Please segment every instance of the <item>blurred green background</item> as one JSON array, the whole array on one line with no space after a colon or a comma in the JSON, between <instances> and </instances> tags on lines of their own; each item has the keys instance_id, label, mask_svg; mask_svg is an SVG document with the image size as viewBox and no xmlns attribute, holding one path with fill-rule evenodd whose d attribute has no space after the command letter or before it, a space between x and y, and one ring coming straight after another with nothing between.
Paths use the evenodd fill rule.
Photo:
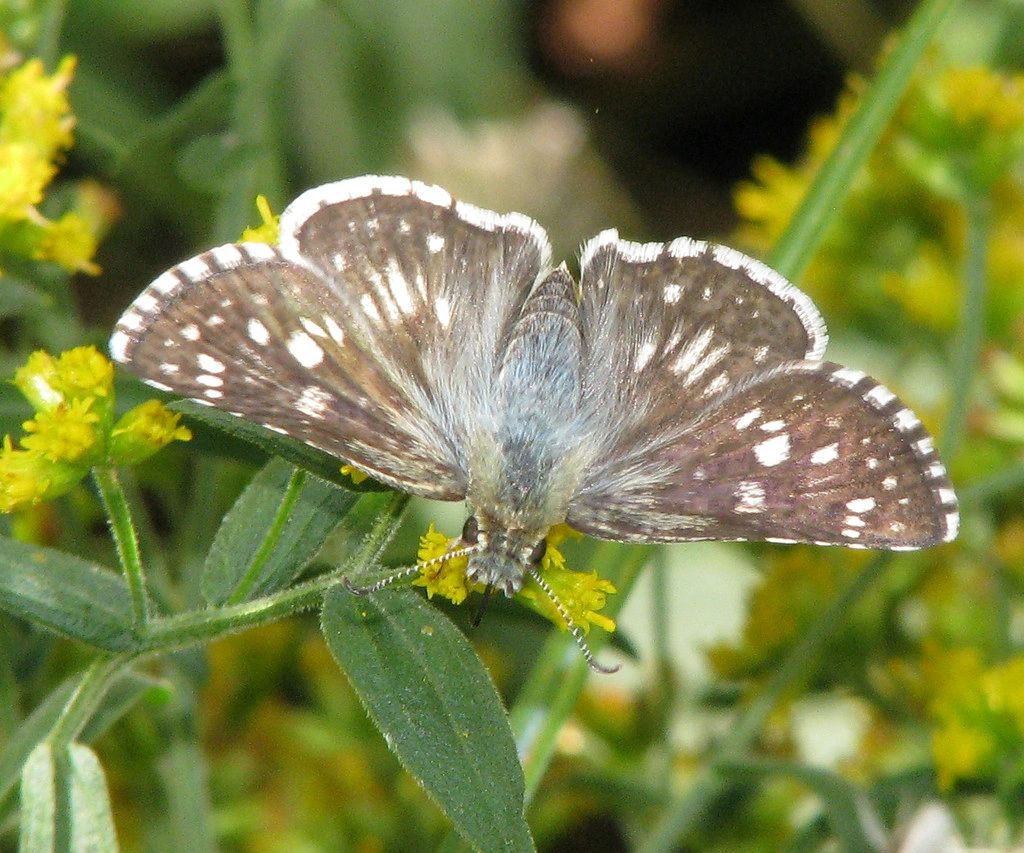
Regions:
<instances>
[{"instance_id":1,"label":"blurred green background","mask_svg":"<svg viewBox=\"0 0 1024 853\"><path fill-rule=\"evenodd\" d=\"M826 237L800 281L830 324L830 358L868 371L899 393L937 435L966 508L958 543L891 560L827 623L827 639L805 654L834 602L862 578L871 558L859 552L708 543L658 549L620 617L619 651L630 658L616 677L594 678L558 738L555 759L527 813L542 850L895 850L926 820L979 846L1022 844L1024 805L1024 188L1022 184L1024 9L1018 2L961 2L920 64L879 146L831 217ZM71 208L87 211L99 243L90 275L50 265L18 271L48 296L0 311L0 366L7 377L32 348L100 344L129 299L166 267L258 223L256 194L265 194L276 214L306 187L352 175L395 172L442 185L460 200L537 217L565 258L601 228L615 226L628 239L712 238L764 256L779 237L914 4L895 0L676 0L439 0L10 0L0 5L5 71L36 55L52 70L66 53L78 57L70 88L75 143L41 209L53 217ZM436 848L449 830L444 818L393 759L332 660L310 615L239 635L153 665L162 683L95 742L108 776L120 843L126 850L415 850ZM196 603L201 556L256 460L220 454L198 439L139 471L138 494L153 561L172 604ZM5 676L19 685L0 725L1 739L87 654L4 615ZM3 532L115 563L94 497L85 487L56 503L0 521ZM472 638L511 706L548 634L548 624L500 602ZM417 502L394 548L394 559L409 559L428 521L455 535L464 509ZM3 398L4 431L15 432L28 408ZM742 749L722 752L721 737L754 720ZM593 543L569 543L570 564L587 569ZM17 816L8 800L1 844L12 850Z\"/></svg>"}]
</instances>

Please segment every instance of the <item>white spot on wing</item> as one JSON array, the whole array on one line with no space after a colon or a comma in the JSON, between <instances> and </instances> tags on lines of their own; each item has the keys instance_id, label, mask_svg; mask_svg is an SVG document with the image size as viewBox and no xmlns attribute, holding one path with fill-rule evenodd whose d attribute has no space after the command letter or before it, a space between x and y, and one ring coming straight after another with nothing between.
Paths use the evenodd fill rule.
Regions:
<instances>
[{"instance_id":1,"label":"white spot on wing","mask_svg":"<svg viewBox=\"0 0 1024 853\"><path fill-rule=\"evenodd\" d=\"M390 292L399 308L404 314L412 314L415 308L407 282L397 263L392 259L388 265L387 273Z\"/></svg>"},{"instance_id":2,"label":"white spot on wing","mask_svg":"<svg viewBox=\"0 0 1024 853\"><path fill-rule=\"evenodd\" d=\"M772 467L786 461L790 454L790 439L788 433L784 433L765 440L754 446L754 453L759 463L766 467Z\"/></svg>"},{"instance_id":3,"label":"white spot on wing","mask_svg":"<svg viewBox=\"0 0 1024 853\"><path fill-rule=\"evenodd\" d=\"M341 345L344 340L344 332L334 318L328 315L324 315L324 321L331 338L338 344Z\"/></svg>"},{"instance_id":4,"label":"white spot on wing","mask_svg":"<svg viewBox=\"0 0 1024 853\"><path fill-rule=\"evenodd\" d=\"M248 321L247 328L248 334L251 340L260 345L265 345L270 341L270 336L269 332L263 323L257 319L253 318Z\"/></svg>"},{"instance_id":5,"label":"white spot on wing","mask_svg":"<svg viewBox=\"0 0 1024 853\"><path fill-rule=\"evenodd\" d=\"M360 303L364 312L369 319L376 324L380 324L382 320L381 316L370 294L366 293L361 298Z\"/></svg>"},{"instance_id":6,"label":"white spot on wing","mask_svg":"<svg viewBox=\"0 0 1024 853\"><path fill-rule=\"evenodd\" d=\"M194 324L189 324L181 328L181 336L188 341L195 341L199 339L200 335L200 329Z\"/></svg>"},{"instance_id":7,"label":"white spot on wing","mask_svg":"<svg viewBox=\"0 0 1024 853\"><path fill-rule=\"evenodd\" d=\"M307 317L300 317L300 323L308 333L314 336L322 338L327 338L327 333L323 328Z\"/></svg>"},{"instance_id":8,"label":"white spot on wing","mask_svg":"<svg viewBox=\"0 0 1024 853\"><path fill-rule=\"evenodd\" d=\"M220 387L223 385L223 381L220 377L206 374L200 374L196 376L196 381L200 384L210 387Z\"/></svg>"},{"instance_id":9,"label":"white spot on wing","mask_svg":"<svg viewBox=\"0 0 1024 853\"><path fill-rule=\"evenodd\" d=\"M656 350L656 345L651 341L645 341L640 347L637 352L634 364L634 368L636 372L640 372L650 361Z\"/></svg>"},{"instance_id":10,"label":"white spot on wing","mask_svg":"<svg viewBox=\"0 0 1024 853\"><path fill-rule=\"evenodd\" d=\"M435 233L428 234L427 243L428 251L433 254L437 254L443 250L446 242L443 235Z\"/></svg>"},{"instance_id":11,"label":"white spot on wing","mask_svg":"<svg viewBox=\"0 0 1024 853\"><path fill-rule=\"evenodd\" d=\"M839 454L838 449L838 441L834 443L824 446L816 450L811 454L810 459L811 463L817 465L826 464L833 461L838 458Z\"/></svg>"},{"instance_id":12,"label":"white spot on wing","mask_svg":"<svg viewBox=\"0 0 1024 853\"><path fill-rule=\"evenodd\" d=\"M109 350L113 359L122 363L126 360L127 354L127 348L131 341L130 337L123 331L117 329L111 337L109 343Z\"/></svg>"},{"instance_id":13,"label":"white spot on wing","mask_svg":"<svg viewBox=\"0 0 1024 853\"><path fill-rule=\"evenodd\" d=\"M876 507L876 502L874 498L870 497L849 500L846 504L847 509L855 513L862 513L867 512Z\"/></svg>"},{"instance_id":14,"label":"white spot on wing","mask_svg":"<svg viewBox=\"0 0 1024 853\"><path fill-rule=\"evenodd\" d=\"M224 363L204 353L197 355L197 363L201 369L210 373L222 373L225 369Z\"/></svg>"},{"instance_id":15,"label":"white spot on wing","mask_svg":"<svg viewBox=\"0 0 1024 853\"><path fill-rule=\"evenodd\" d=\"M448 328L451 318L451 304L447 297L440 295L435 300L435 312L439 322L443 328Z\"/></svg>"},{"instance_id":16,"label":"white spot on wing","mask_svg":"<svg viewBox=\"0 0 1024 853\"><path fill-rule=\"evenodd\" d=\"M889 491L894 490L897 486L897 478L891 475L884 478L882 482L883 488Z\"/></svg>"},{"instance_id":17,"label":"white spot on wing","mask_svg":"<svg viewBox=\"0 0 1024 853\"><path fill-rule=\"evenodd\" d=\"M759 513L764 511L766 494L762 484L754 481L741 481L733 495L739 500L734 508L734 512L745 513Z\"/></svg>"},{"instance_id":18,"label":"white spot on wing","mask_svg":"<svg viewBox=\"0 0 1024 853\"><path fill-rule=\"evenodd\" d=\"M755 408L750 410L738 418L735 422L735 427L738 429L747 429L761 414L761 408Z\"/></svg>"},{"instance_id":19,"label":"white spot on wing","mask_svg":"<svg viewBox=\"0 0 1024 853\"><path fill-rule=\"evenodd\" d=\"M710 343L713 337L714 331L713 327L706 327L698 335L690 340L672 367L673 372L677 374L687 373L691 371Z\"/></svg>"},{"instance_id":20,"label":"white spot on wing","mask_svg":"<svg viewBox=\"0 0 1024 853\"><path fill-rule=\"evenodd\" d=\"M292 356L304 367L311 368L316 366L322 362L324 354L319 345L306 333L302 331L295 331L288 340L287 347Z\"/></svg>"},{"instance_id":21,"label":"white spot on wing","mask_svg":"<svg viewBox=\"0 0 1024 853\"><path fill-rule=\"evenodd\" d=\"M682 289L680 285L675 283L670 283L665 286L663 290L664 301L668 304L674 304L679 301L681 295Z\"/></svg>"},{"instance_id":22,"label":"white spot on wing","mask_svg":"<svg viewBox=\"0 0 1024 853\"><path fill-rule=\"evenodd\" d=\"M861 371L843 367L836 370L831 374L833 379L838 383L847 387L852 387L865 378L866 374Z\"/></svg>"},{"instance_id":23,"label":"white spot on wing","mask_svg":"<svg viewBox=\"0 0 1024 853\"><path fill-rule=\"evenodd\" d=\"M766 432L776 432L786 426L785 421L780 419L775 419L761 424L760 429Z\"/></svg>"}]
</instances>

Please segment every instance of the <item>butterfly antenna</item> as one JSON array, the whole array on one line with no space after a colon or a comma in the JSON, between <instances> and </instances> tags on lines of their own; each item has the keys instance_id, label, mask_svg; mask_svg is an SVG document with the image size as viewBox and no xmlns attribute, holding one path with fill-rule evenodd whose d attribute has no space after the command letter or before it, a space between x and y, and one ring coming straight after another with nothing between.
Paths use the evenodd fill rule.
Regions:
<instances>
[{"instance_id":1,"label":"butterfly antenna","mask_svg":"<svg viewBox=\"0 0 1024 853\"><path fill-rule=\"evenodd\" d=\"M378 580L365 586L356 585L346 575L341 578L342 583L348 591L356 595L363 596L377 592L395 584L418 573L422 570L455 558L471 555L479 550L479 544L457 549L423 562L400 568Z\"/></svg>"},{"instance_id":2,"label":"butterfly antenna","mask_svg":"<svg viewBox=\"0 0 1024 853\"><path fill-rule=\"evenodd\" d=\"M476 613L471 621L472 628L477 628L480 624L493 591L494 587L494 583L488 583L485 588L482 599Z\"/></svg>"},{"instance_id":3,"label":"butterfly antenna","mask_svg":"<svg viewBox=\"0 0 1024 853\"><path fill-rule=\"evenodd\" d=\"M588 665L593 671L604 674L611 674L620 670L620 665L607 666L599 663L596 659L585 638L582 630L574 621L565 606L556 595L551 587L543 578L537 568L529 568L529 574L545 593L555 607L559 615L565 622L571 635L582 653Z\"/></svg>"}]
</instances>

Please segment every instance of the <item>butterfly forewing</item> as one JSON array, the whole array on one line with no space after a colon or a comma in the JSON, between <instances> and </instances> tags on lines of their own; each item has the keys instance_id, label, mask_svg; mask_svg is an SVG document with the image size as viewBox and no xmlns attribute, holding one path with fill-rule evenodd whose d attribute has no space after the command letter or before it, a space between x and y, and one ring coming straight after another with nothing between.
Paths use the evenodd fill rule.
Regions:
<instances>
[{"instance_id":1,"label":"butterfly forewing","mask_svg":"<svg viewBox=\"0 0 1024 853\"><path fill-rule=\"evenodd\" d=\"M360 342L399 385L432 408L445 430L467 436L491 401L486 398L501 358L501 344L537 278L549 266L550 248L544 230L521 214L498 215L452 199L443 189L400 178L374 177L349 180L312 189L295 200L281 217L281 250L285 255L321 270L332 282L351 317L351 325Z\"/></svg>"},{"instance_id":2,"label":"butterfly forewing","mask_svg":"<svg viewBox=\"0 0 1024 853\"><path fill-rule=\"evenodd\" d=\"M751 374L794 359L820 360L827 339L824 324L809 298L766 266L733 250L684 238L665 244L638 244L619 240L615 231L606 231L585 244L581 261L582 325L588 356L588 390L599 411L615 413L609 423L621 426L618 443L609 447L609 455L667 421L680 422L697 417L717 396Z\"/></svg>"},{"instance_id":3,"label":"butterfly forewing","mask_svg":"<svg viewBox=\"0 0 1024 853\"><path fill-rule=\"evenodd\" d=\"M672 541L702 539L753 539L883 548L918 548L953 539L958 525L956 497L923 424L892 393L865 374L822 361L786 363L746 379L712 401L700 416L605 465L571 503L568 520L573 527L599 537L637 541Z\"/></svg>"},{"instance_id":4,"label":"butterfly forewing","mask_svg":"<svg viewBox=\"0 0 1024 853\"><path fill-rule=\"evenodd\" d=\"M349 460L388 481L418 493L453 499L463 495L465 476L449 438L438 430L429 414L411 407L403 389L396 387L346 331L345 318L336 293L314 272L292 263L264 243L221 246L180 264L156 280L122 317L111 341L111 354L152 385L237 414Z\"/></svg>"}]
</instances>

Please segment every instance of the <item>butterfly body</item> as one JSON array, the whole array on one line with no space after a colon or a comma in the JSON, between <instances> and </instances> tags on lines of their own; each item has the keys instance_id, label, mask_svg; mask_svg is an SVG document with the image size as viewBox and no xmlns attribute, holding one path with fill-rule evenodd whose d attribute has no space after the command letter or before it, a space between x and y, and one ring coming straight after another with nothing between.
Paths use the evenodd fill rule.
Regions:
<instances>
[{"instance_id":1,"label":"butterfly body","mask_svg":"<svg viewBox=\"0 0 1024 853\"><path fill-rule=\"evenodd\" d=\"M959 519L955 494L924 426L892 392L859 371L822 360L827 339L822 319L808 297L768 267L733 250L685 238L662 244L633 244L606 230L584 244L578 285L564 266L553 267L544 229L521 214L498 214L456 201L445 190L401 178L368 176L310 189L285 209L278 247L248 242L218 247L174 267L154 281L123 315L110 342L111 355L151 384L259 423L334 454L393 487L428 498L468 501L473 520L470 576L512 594L539 558L548 528L561 521L596 537L625 541L762 540L910 550L954 539Z\"/></svg>"}]
</instances>

